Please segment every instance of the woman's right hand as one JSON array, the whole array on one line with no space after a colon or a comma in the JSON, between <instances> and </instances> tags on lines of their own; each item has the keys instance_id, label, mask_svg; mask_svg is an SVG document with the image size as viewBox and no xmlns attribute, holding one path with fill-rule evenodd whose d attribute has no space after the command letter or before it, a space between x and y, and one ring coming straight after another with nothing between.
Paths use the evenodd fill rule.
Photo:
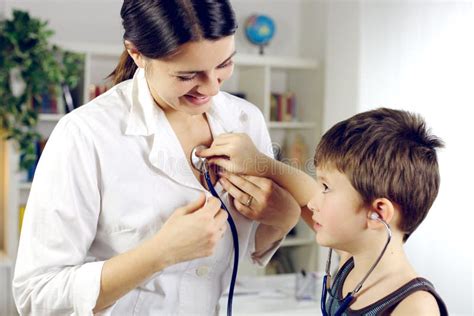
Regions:
<instances>
[{"instance_id":1,"label":"woman's right hand","mask_svg":"<svg viewBox=\"0 0 474 316\"><path fill-rule=\"evenodd\" d=\"M175 211L164 224L160 230L155 236L156 245L162 250L156 252L165 257L166 262L166 266L198 258L205 257L212 255L218 243L225 233L227 226L226 222L228 217L227 212L221 209L221 203L216 197L209 197L206 204L206 197L202 193L197 200L175 210Z\"/></svg>"}]
</instances>

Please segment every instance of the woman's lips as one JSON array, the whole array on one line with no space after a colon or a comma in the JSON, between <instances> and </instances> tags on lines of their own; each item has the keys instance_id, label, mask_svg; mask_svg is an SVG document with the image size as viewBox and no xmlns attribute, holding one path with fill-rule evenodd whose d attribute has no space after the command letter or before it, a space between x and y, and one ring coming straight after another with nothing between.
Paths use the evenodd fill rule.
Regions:
<instances>
[{"instance_id":1,"label":"woman's lips","mask_svg":"<svg viewBox=\"0 0 474 316\"><path fill-rule=\"evenodd\" d=\"M208 103L211 97L209 96L197 96L189 94L184 95L184 96L187 101L195 105L202 105Z\"/></svg>"}]
</instances>

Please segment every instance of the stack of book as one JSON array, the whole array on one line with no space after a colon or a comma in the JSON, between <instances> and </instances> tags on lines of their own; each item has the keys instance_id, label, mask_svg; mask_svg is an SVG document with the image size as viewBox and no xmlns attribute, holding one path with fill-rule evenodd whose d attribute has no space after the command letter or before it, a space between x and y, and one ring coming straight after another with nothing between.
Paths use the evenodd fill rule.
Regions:
<instances>
[{"instance_id":1,"label":"stack of book","mask_svg":"<svg viewBox=\"0 0 474 316\"><path fill-rule=\"evenodd\" d=\"M293 92L288 92L284 93L272 93L270 99L270 120L277 122L284 122L297 121L297 111L295 93Z\"/></svg>"},{"instance_id":2,"label":"stack of book","mask_svg":"<svg viewBox=\"0 0 474 316\"><path fill-rule=\"evenodd\" d=\"M108 90L112 87L112 84L109 82L105 83L99 84L90 84L89 87L88 92L89 90L89 100L92 100L102 94Z\"/></svg>"},{"instance_id":3,"label":"stack of book","mask_svg":"<svg viewBox=\"0 0 474 316\"><path fill-rule=\"evenodd\" d=\"M72 94L68 86L64 85L60 87L51 87L46 91L35 97L32 100L33 107L37 110L38 113L55 114L65 114L71 111L80 104L74 102Z\"/></svg>"},{"instance_id":4,"label":"stack of book","mask_svg":"<svg viewBox=\"0 0 474 316\"><path fill-rule=\"evenodd\" d=\"M27 170L23 180L26 182L31 182L33 179L39 159L42 153L47 141L47 139L40 139L42 140L36 142L35 145L35 149L37 158L34 164ZM20 159L22 159L21 156Z\"/></svg>"}]
</instances>

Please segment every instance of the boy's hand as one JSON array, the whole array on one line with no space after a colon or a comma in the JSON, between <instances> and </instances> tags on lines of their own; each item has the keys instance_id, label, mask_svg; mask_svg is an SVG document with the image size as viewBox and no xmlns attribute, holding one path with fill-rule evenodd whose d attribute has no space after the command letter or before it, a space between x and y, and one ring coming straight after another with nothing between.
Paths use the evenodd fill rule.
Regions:
<instances>
[{"instance_id":1,"label":"boy's hand","mask_svg":"<svg viewBox=\"0 0 474 316\"><path fill-rule=\"evenodd\" d=\"M257 149L248 135L243 133L232 133L228 134L222 134L215 138L210 148L202 150L196 153L198 156L208 158L210 164L218 165L220 167L230 172L238 174L244 174L258 176L265 176L269 171L271 163L270 164L271 159L262 153Z\"/></svg>"}]
</instances>

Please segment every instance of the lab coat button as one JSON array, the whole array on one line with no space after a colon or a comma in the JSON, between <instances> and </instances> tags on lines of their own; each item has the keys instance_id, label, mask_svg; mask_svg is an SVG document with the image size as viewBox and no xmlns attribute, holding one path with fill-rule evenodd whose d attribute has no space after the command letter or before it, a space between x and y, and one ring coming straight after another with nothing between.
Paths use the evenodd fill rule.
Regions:
<instances>
[{"instance_id":1,"label":"lab coat button","mask_svg":"<svg viewBox=\"0 0 474 316\"><path fill-rule=\"evenodd\" d=\"M207 275L209 271L209 268L206 266L201 266L197 268L196 271L197 276L198 276L202 277Z\"/></svg>"}]
</instances>

